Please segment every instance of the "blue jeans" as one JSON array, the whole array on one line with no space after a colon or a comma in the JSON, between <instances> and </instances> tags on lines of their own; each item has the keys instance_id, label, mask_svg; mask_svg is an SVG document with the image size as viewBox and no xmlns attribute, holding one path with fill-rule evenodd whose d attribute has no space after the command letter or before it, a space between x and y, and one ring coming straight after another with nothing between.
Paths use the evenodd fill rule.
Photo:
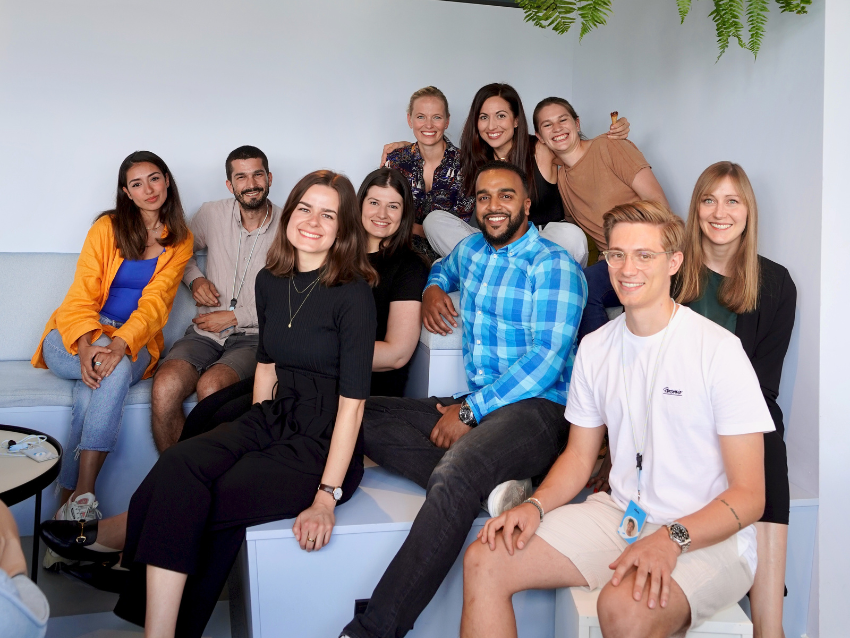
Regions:
<instances>
[{"instance_id":1,"label":"blue jeans","mask_svg":"<svg viewBox=\"0 0 850 638\"><path fill-rule=\"evenodd\" d=\"M606 324L609 320L605 309L622 305L611 284L607 262L602 260L588 267L583 270L587 282L588 290L587 304L584 310L578 331L578 340Z\"/></svg>"},{"instance_id":2,"label":"blue jeans","mask_svg":"<svg viewBox=\"0 0 850 638\"><path fill-rule=\"evenodd\" d=\"M54 329L46 337L43 344L43 356L48 368L61 379L77 380L74 389L70 436L63 457L58 483L62 488L73 490L77 484L79 468L79 451L84 450L111 452L115 449L123 413L124 403L130 387L141 379L150 362L150 356L146 348L141 349L135 362L128 356L124 357L109 376L101 381L99 389L93 390L83 383L79 356L71 354L66 350L59 332ZM94 344L107 347L112 341L103 334ZM116 325L111 320L101 316L101 323Z\"/></svg>"},{"instance_id":3,"label":"blue jeans","mask_svg":"<svg viewBox=\"0 0 850 638\"><path fill-rule=\"evenodd\" d=\"M343 633L354 638L397 638L405 635L432 598L460 553L473 523L491 490L504 481L538 476L546 473L566 444L568 425L564 417L564 406L541 398L526 399L495 410L484 417L479 425L461 438L447 451L430 443L429 435L441 416L435 404L449 405L459 403L459 398L427 399L372 397L366 403L362 425L366 455L383 467L412 480L426 489L426 498L405 541L376 587L365 612L357 615L345 628Z\"/></svg>"}]
</instances>

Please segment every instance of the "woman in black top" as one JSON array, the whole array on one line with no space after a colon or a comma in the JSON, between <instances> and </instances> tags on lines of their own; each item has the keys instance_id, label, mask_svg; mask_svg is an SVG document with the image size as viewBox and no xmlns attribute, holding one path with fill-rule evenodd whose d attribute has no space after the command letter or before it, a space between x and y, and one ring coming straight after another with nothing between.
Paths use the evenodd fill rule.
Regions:
<instances>
[{"instance_id":1,"label":"woman in black top","mask_svg":"<svg viewBox=\"0 0 850 638\"><path fill-rule=\"evenodd\" d=\"M368 397L376 324L370 285L377 277L366 256L366 242L353 188L346 177L327 171L308 174L295 186L284 208L278 233L268 254L267 267L256 277L259 341L252 408L240 418L167 449L131 499L123 563L132 573L115 610L120 617L145 626L148 633L200 637L250 525L294 516L293 534L303 550L319 550L328 542L334 523L334 505L351 497L363 473L360 430L364 401Z\"/></svg>"},{"instance_id":2,"label":"woman in black top","mask_svg":"<svg viewBox=\"0 0 850 638\"><path fill-rule=\"evenodd\" d=\"M790 501L783 417L777 402L783 364L794 325L797 289L786 268L757 254L758 216L755 195L743 167L730 162L718 162L703 171L694 188L687 223L685 257L677 279L677 300L736 334L749 358L758 377L765 401L775 423L775 431L764 434L765 512L757 524L758 567L750 597L755 634L765 636L781 636L785 570Z\"/></svg>"},{"instance_id":3,"label":"woman in black top","mask_svg":"<svg viewBox=\"0 0 850 638\"><path fill-rule=\"evenodd\" d=\"M373 365L371 392L373 396L402 396L407 378L410 359L418 343L421 326L421 298L429 273L428 265L411 249L410 241L414 215L413 201L408 183L404 176L394 169L380 168L369 174L361 185L358 194L362 222L367 235L369 258L371 264L379 274L379 283L373 290L377 314L377 327Z\"/></svg>"}]
</instances>

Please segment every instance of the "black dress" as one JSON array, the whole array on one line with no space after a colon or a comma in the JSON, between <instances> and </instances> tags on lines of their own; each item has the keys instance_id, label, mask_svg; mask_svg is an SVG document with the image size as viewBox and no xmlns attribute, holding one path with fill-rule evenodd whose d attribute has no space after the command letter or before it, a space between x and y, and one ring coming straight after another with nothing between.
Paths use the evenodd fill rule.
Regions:
<instances>
[{"instance_id":1,"label":"black dress","mask_svg":"<svg viewBox=\"0 0 850 638\"><path fill-rule=\"evenodd\" d=\"M381 341L386 338L390 308L390 303L398 301L421 301L423 291L429 275L429 268L419 256L409 249L403 247L388 257L379 252L370 254L370 262L380 275L379 284L373 290L377 314L377 327L375 341ZM371 396L379 396L402 397L407 379L410 361L401 368L383 372L372 372L371 385Z\"/></svg>"},{"instance_id":2,"label":"black dress","mask_svg":"<svg viewBox=\"0 0 850 638\"><path fill-rule=\"evenodd\" d=\"M132 572L114 612L128 621L143 625L145 613L145 564L189 574L178 615L176 635L200 638L244 539L247 526L296 516L312 504L326 464L340 396L361 400L368 397L376 321L370 286L361 281L332 287L317 285L309 295L290 290L290 281L262 270L255 281L259 328L258 363L275 363L277 386L275 398L256 405L238 419L180 443L165 451L133 496L128 514L127 537L122 564ZM342 503L350 498L362 477L362 442L360 438L344 482ZM298 290L304 290L319 274L298 272L293 281ZM301 307L290 324L290 293L292 313Z\"/></svg>"},{"instance_id":3,"label":"black dress","mask_svg":"<svg viewBox=\"0 0 850 638\"><path fill-rule=\"evenodd\" d=\"M420 301L429 273L429 268L421 257L407 248L401 248L393 256L385 257L377 253L370 254L370 260L380 276L378 285L372 289L377 313L377 326L375 340L383 340L386 336L390 306L391 302L410 300ZM221 424L237 419L252 407L254 377L252 376L213 393L198 403L187 417L180 439L182 441L208 431ZM402 369L384 372L373 372L371 379L371 396L402 397L409 370L409 362Z\"/></svg>"}]
</instances>

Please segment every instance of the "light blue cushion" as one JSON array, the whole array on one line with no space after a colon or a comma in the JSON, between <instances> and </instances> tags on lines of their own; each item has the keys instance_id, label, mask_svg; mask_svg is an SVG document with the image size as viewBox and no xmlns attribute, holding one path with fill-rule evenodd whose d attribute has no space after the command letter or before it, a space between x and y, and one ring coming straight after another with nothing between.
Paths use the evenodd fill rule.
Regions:
<instances>
[{"instance_id":1,"label":"light blue cushion","mask_svg":"<svg viewBox=\"0 0 850 638\"><path fill-rule=\"evenodd\" d=\"M458 350L462 349L462 324L459 320L461 316L457 316L458 328L452 328L452 332L444 336L432 333L422 327L420 335L420 342L432 350ZM458 290L449 295L457 312L460 308L460 294Z\"/></svg>"},{"instance_id":2,"label":"light blue cushion","mask_svg":"<svg viewBox=\"0 0 850 638\"><path fill-rule=\"evenodd\" d=\"M0 407L66 406L71 407L74 382L69 380L61 379L48 370L35 368L27 361L0 361Z\"/></svg>"}]
</instances>

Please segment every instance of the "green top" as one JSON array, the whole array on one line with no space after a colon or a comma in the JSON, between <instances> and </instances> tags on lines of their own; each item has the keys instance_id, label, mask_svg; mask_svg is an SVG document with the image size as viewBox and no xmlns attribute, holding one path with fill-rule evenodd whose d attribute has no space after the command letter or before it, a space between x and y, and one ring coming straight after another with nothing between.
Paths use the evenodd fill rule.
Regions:
<instances>
[{"instance_id":1,"label":"green top","mask_svg":"<svg viewBox=\"0 0 850 638\"><path fill-rule=\"evenodd\" d=\"M687 305L696 312L728 330L734 334L737 322L737 314L733 312L721 305L718 299L718 290L725 277L707 268L708 276L704 293L702 297L691 302Z\"/></svg>"}]
</instances>

